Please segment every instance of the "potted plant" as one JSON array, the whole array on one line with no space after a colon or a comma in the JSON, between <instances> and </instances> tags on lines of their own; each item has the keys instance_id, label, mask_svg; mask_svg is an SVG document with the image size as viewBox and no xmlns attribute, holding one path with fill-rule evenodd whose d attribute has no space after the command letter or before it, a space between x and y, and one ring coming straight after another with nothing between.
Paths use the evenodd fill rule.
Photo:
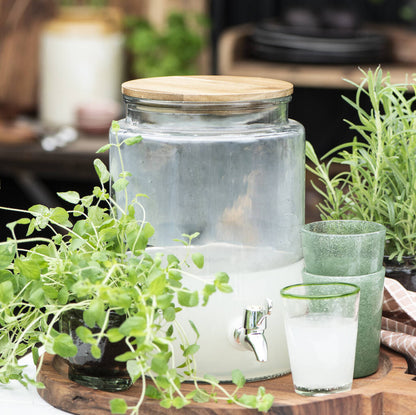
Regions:
<instances>
[{"instance_id":1,"label":"potted plant","mask_svg":"<svg viewBox=\"0 0 416 415\"><path fill-rule=\"evenodd\" d=\"M129 173L123 170L119 178L112 178L104 163L97 158L94 163L101 185L94 188L92 194L84 197L73 191L57 194L73 207L68 210L37 205L25 210L9 209L22 214L21 218L7 225L12 235L0 245L0 384L16 379L23 384L31 383L41 388L41 384L25 375L18 358L31 351L39 372L44 355L39 352L41 346L47 353L70 360L78 357L81 347L86 348L92 359L100 359L105 352L103 345L123 345L115 355L115 365L123 364L132 383L140 380L144 385L135 407L127 407L125 401L117 398L111 401L111 412L137 414L145 396L159 399L162 406L179 408L193 401L205 402L211 399L224 399L236 404L265 411L272 405L273 397L260 388L257 396L239 396L235 393L228 393L211 377L207 376L204 381L214 386L212 392L200 387L192 363L199 347L194 339L183 339L180 343L181 356L176 356L173 345L178 334L176 318L182 307L193 307L206 303L215 291L231 292L226 273L219 273L210 281L204 281L198 291L186 288L184 275L191 277L188 262L199 268L203 267L203 256L195 252L183 261L172 255L148 254L145 247L155 230L148 222L135 220L135 211L142 209L139 195L124 206L119 206L105 186L112 181L112 193L125 192L128 184ZM102 147L99 151L106 151L112 146L131 145L141 141L139 136ZM185 396L179 386L186 378L194 381L195 390ZM237 369L233 375L238 391L244 384L244 377ZM16 227L27 227L26 237L22 240L16 237ZM189 245L198 235L184 235L183 243ZM52 237L36 236L36 231L49 230ZM82 324L73 324L74 317L82 320ZM198 329L191 323L197 340ZM116 132L119 128L117 123L112 124ZM92 382L91 387L100 387Z\"/></svg>"},{"instance_id":2,"label":"potted plant","mask_svg":"<svg viewBox=\"0 0 416 415\"><path fill-rule=\"evenodd\" d=\"M180 12L173 12L168 16L165 28L159 30L144 18L129 17L125 20L126 42L126 49L130 53L131 67L134 77L152 77L161 76L192 75L197 73L197 60L205 44L203 28L208 24L203 16Z\"/></svg>"},{"instance_id":3,"label":"potted plant","mask_svg":"<svg viewBox=\"0 0 416 415\"><path fill-rule=\"evenodd\" d=\"M399 84L392 84L389 73L384 76L380 67L373 71L361 71L365 77L359 85L349 81L356 89L355 101L343 97L357 112L358 123L348 122L350 128L360 136L351 142L338 146L319 159L313 149L312 144L307 143L306 154L311 164L307 164L307 168L316 175L320 183L312 185L323 198L318 207L323 219L358 219L378 222L386 226L385 260L387 275L393 276L404 265L404 282L410 282L412 272L415 267L416 241L416 222L414 218L416 206L416 160L414 156L416 151L416 114L413 109L416 98L415 86L407 83ZM337 164L343 166L333 176L332 167Z\"/></svg>"}]
</instances>

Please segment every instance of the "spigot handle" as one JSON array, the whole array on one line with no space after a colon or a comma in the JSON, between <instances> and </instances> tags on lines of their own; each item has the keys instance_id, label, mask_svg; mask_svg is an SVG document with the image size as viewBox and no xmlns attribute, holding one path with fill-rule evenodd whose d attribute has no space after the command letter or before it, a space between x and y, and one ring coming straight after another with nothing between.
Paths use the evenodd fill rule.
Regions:
<instances>
[{"instance_id":1,"label":"spigot handle","mask_svg":"<svg viewBox=\"0 0 416 415\"><path fill-rule=\"evenodd\" d=\"M264 307L256 305L257 306L250 306L245 309L244 326L245 329L248 330L265 329L266 317L271 314L272 308L272 301L267 298L266 300L266 304Z\"/></svg>"},{"instance_id":2,"label":"spigot handle","mask_svg":"<svg viewBox=\"0 0 416 415\"><path fill-rule=\"evenodd\" d=\"M258 322L257 325L259 328L266 322L267 316L271 315L273 306L272 301L271 299L267 298L266 299L266 305L264 309L264 313L263 315Z\"/></svg>"}]
</instances>

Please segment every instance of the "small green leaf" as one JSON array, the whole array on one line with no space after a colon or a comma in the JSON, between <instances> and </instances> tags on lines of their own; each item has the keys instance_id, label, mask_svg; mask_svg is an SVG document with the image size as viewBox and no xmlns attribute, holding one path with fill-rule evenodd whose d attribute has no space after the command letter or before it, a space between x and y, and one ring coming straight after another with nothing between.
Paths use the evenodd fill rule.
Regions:
<instances>
[{"instance_id":1,"label":"small green leaf","mask_svg":"<svg viewBox=\"0 0 416 415\"><path fill-rule=\"evenodd\" d=\"M198 253L193 253L192 256L192 260L196 266L200 269L202 269L204 265L204 257L202 254Z\"/></svg>"},{"instance_id":2,"label":"small green leaf","mask_svg":"<svg viewBox=\"0 0 416 415\"><path fill-rule=\"evenodd\" d=\"M97 153L103 153L107 151L111 148L111 144L109 143L99 148L96 152Z\"/></svg>"},{"instance_id":3,"label":"small green leaf","mask_svg":"<svg viewBox=\"0 0 416 415\"><path fill-rule=\"evenodd\" d=\"M166 332L166 336L169 337L171 337L173 334L174 330L173 325L170 325L167 330Z\"/></svg>"},{"instance_id":4,"label":"small green leaf","mask_svg":"<svg viewBox=\"0 0 416 415\"><path fill-rule=\"evenodd\" d=\"M133 383L135 383L142 375L141 367L140 366L136 360L128 360L126 363L126 367L130 377Z\"/></svg>"},{"instance_id":5,"label":"small green leaf","mask_svg":"<svg viewBox=\"0 0 416 415\"><path fill-rule=\"evenodd\" d=\"M165 288L167 284L166 275L162 274L151 282L149 286L149 294L157 296L163 294L165 290Z\"/></svg>"},{"instance_id":6,"label":"small green leaf","mask_svg":"<svg viewBox=\"0 0 416 415\"><path fill-rule=\"evenodd\" d=\"M186 357L193 354L197 353L200 348L200 346L196 344L192 344L185 349L183 353L183 356Z\"/></svg>"},{"instance_id":7,"label":"small green leaf","mask_svg":"<svg viewBox=\"0 0 416 415\"><path fill-rule=\"evenodd\" d=\"M21 274L28 279L35 280L40 280L41 270L38 263L27 259L23 260L16 258L14 264L15 262L15 267L19 272Z\"/></svg>"},{"instance_id":8,"label":"small green leaf","mask_svg":"<svg viewBox=\"0 0 416 415\"><path fill-rule=\"evenodd\" d=\"M63 305L68 303L69 294L68 289L64 286L59 290L57 299L59 304Z\"/></svg>"},{"instance_id":9,"label":"small green leaf","mask_svg":"<svg viewBox=\"0 0 416 415\"><path fill-rule=\"evenodd\" d=\"M210 401L210 395L205 390L201 389L197 389L188 394L187 397L188 399L192 399L194 402L199 403L205 403Z\"/></svg>"},{"instance_id":10,"label":"small green leaf","mask_svg":"<svg viewBox=\"0 0 416 415\"><path fill-rule=\"evenodd\" d=\"M171 305L173 299L173 295L171 294L164 294L157 296L156 301L158 307L162 309L165 309Z\"/></svg>"},{"instance_id":11,"label":"small green leaf","mask_svg":"<svg viewBox=\"0 0 416 415\"><path fill-rule=\"evenodd\" d=\"M87 195L89 196L84 196L81 200L82 207L83 206L87 208L90 207L94 199L95 198L91 195Z\"/></svg>"},{"instance_id":12,"label":"small green leaf","mask_svg":"<svg viewBox=\"0 0 416 415\"><path fill-rule=\"evenodd\" d=\"M220 291L226 293L230 293L233 291L232 287L228 284L229 280L229 276L225 273L224 272L220 272L215 275L214 286Z\"/></svg>"},{"instance_id":13,"label":"small green leaf","mask_svg":"<svg viewBox=\"0 0 416 415\"><path fill-rule=\"evenodd\" d=\"M96 299L98 300L93 300L90 304L89 308L83 312L83 318L86 324L91 328L95 327L97 325L102 328L105 320L106 314L104 307L103 301Z\"/></svg>"},{"instance_id":14,"label":"small green leaf","mask_svg":"<svg viewBox=\"0 0 416 415\"><path fill-rule=\"evenodd\" d=\"M256 396L252 395L248 395L244 394L237 401L241 403L252 408L256 408L257 404L257 400Z\"/></svg>"},{"instance_id":15,"label":"small green leaf","mask_svg":"<svg viewBox=\"0 0 416 415\"><path fill-rule=\"evenodd\" d=\"M95 343L95 340L91 330L84 326L80 326L76 328L76 333L80 340L84 343Z\"/></svg>"},{"instance_id":16,"label":"small green leaf","mask_svg":"<svg viewBox=\"0 0 416 415\"><path fill-rule=\"evenodd\" d=\"M132 137L126 138L123 142L123 144L125 144L129 146L135 144L140 143L143 139L143 137L139 136L134 136L136 137Z\"/></svg>"},{"instance_id":17,"label":"small green leaf","mask_svg":"<svg viewBox=\"0 0 416 415\"><path fill-rule=\"evenodd\" d=\"M227 284L219 284L217 288L218 288L218 290L224 293L232 293L233 291L233 290L231 286Z\"/></svg>"},{"instance_id":18,"label":"small green leaf","mask_svg":"<svg viewBox=\"0 0 416 415\"><path fill-rule=\"evenodd\" d=\"M52 241L57 245L60 245L62 243L63 235L61 234L57 234L52 237Z\"/></svg>"},{"instance_id":19,"label":"small green leaf","mask_svg":"<svg viewBox=\"0 0 416 415\"><path fill-rule=\"evenodd\" d=\"M152 399L155 399L160 400L162 397L162 395L157 388L152 385L147 385L145 393L146 396Z\"/></svg>"},{"instance_id":20,"label":"small green leaf","mask_svg":"<svg viewBox=\"0 0 416 415\"><path fill-rule=\"evenodd\" d=\"M129 352L122 353L122 354L115 357L114 360L118 362L126 362L130 360L134 360L137 356L137 353L129 351Z\"/></svg>"},{"instance_id":21,"label":"small green leaf","mask_svg":"<svg viewBox=\"0 0 416 415\"><path fill-rule=\"evenodd\" d=\"M166 398L160 401L160 406L167 409L171 408L172 404L172 399L168 398Z\"/></svg>"},{"instance_id":22,"label":"small green leaf","mask_svg":"<svg viewBox=\"0 0 416 415\"><path fill-rule=\"evenodd\" d=\"M189 323L191 327L196 335L197 340L200 336L199 332L194 322L190 320L189 319Z\"/></svg>"},{"instance_id":23,"label":"small green leaf","mask_svg":"<svg viewBox=\"0 0 416 415\"><path fill-rule=\"evenodd\" d=\"M163 310L163 315L164 319L168 322L173 322L175 319L176 315L175 308L173 307L167 307L167 308Z\"/></svg>"},{"instance_id":24,"label":"small green leaf","mask_svg":"<svg viewBox=\"0 0 416 415\"><path fill-rule=\"evenodd\" d=\"M174 255L170 254L166 256L168 257L167 258L168 264L174 266L180 263L179 259Z\"/></svg>"},{"instance_id":25,"label":"small green leaf","mask_svg":"<svg viewBox=\"0 0 416 415\"><path fill-rule=\"evenodd\" d=\"M32 350L32 358L33 362L35 365L36 367L38 364L40 355L39 352L39 348L37 347L33 347Z\"/></svg>"},{"instance_id":26,"label":"small green leaf","mask_svg":"<svg viewBox=\"0 0 416 415\"><path fill-rule=\"evenodd\" d=\"M212 294L216 292L216 286L213 284L206 284L203 289L203 304L201 305L205 306L207 305L209 298Z\"/></svg>"},{"instance_id":27,"label":"small green leaf","mask_svg":"<svg viewBox=\"0 0 416 415\"><path fill-rule=\"evenodd\" d=\"M243 374L239 369L236 369L232 371L232 381L237 387L241 388L245 385L246 381L246 380Z\"/></svg>"},{"instance_id":28,"label":"small green leaf","mask_svg":"<svg viewBox=\"0 0 416 415\"><path fill-rule=\"evenodd\" d=\"M172 404L176 409L180 409L184 407L186 405L190 403L190 402L181 396L178 396L173 399Z\"/></svg>"},{"instance_id":29,"label":"small green leaf","mask_svg":"<svg viewBox=\"0 0 416 415\"><path fill-rule=\"evenodd\" d=\"M46 299L44 291L41 287L38 288L33 290L30 295L28 299L30 303L34 305L35 307L40 308L44 306L46 302Z\"/></svg>"},{"instance_id":30,"label":"small green leaf","mask_svg":"<svg viewBox=\"0 0 416 415\"><path fill-rule=\"evenodd\" d=\"M111 129L114 133L118 133L119 129L120 131L120 126L119 121L115 120L113 120L111 125Z\"/></svg>"},{"instance_id":31,"label":"small green leaf","mask_svg":"<svg viewBox=\"0 0 416 415\"><path fill-rule=\"evenodd\" d=\"M102 354L101 350L96 344L92 344L94 345L91 345L91 352L92 356L96 359L100 359Z\"/></svg>"},{"instance_id":32,"label":"small green leaf","mask_svg":"<svg viewBox=\"0 0 416 415\"><path fill-rule=\"evenodd\" d=\"M155 373L159 375L163 375L167 373L168 369L168 365L165 357L163 356L157 355L152 359L151 364L151 370L155 372Z\"/></svg>"},{"instance_id":33,"label":"small green leaf","mask_svg":"<svg viewBox=\"0 0 416 415\"><path fill-rule=\"evenodd\" d=\"M192 292L186 291L179 291L177 294L179 304L183 306L190 307L194 307L198 305L199 301L199 295L197 291Z\"/></svg>"},{"instance_id":34,"label":"small green leaf","mask_svg":"<svg viewBox=\"0 0 416 415\"><path fill-rule=\"evenodd\" d=\"M80 200L80 196L78 192L74 191L70 191L66 192L58 192L57 195L62 199L72 204L78 204Z\"/></svg>"},{"instance_id":35,"label":"small green leaf","mask_svg":"<svg viewBox=\"0 0 416 415\"><path fill-rule=\"evenodd\" d=\"M5 281L1 283L0 284L0 304L8 305L11 301L14 295L13 285L11 281Z\"/></svg>"},{"instance_id":36,"label":"small green leaf","mask_svg":"<svg viewBox=\"0 0 416 415\"><path fill-rule=\"evenodd\" d=\"M116 398L111 400L110 401L110 409L112 414L116 414L121 415L126 413L128 408L126 401L124 399Z\"/></svg>"},{"instance_id":37,"label":"small green leaf","mask_svg":"<svg viewBox=\"0 0 416 415\"><path fill-rule=\"evenodd\" d=\"M268 412L271 407L273 404L274 400L274 396L271 394L263 394L263 393L257 395L257 399L256 408L257 408L259 412Z\"/></svg>"},{"instance_id":38,"label":"small green leaf","mask_svg":"<svg viewBox=\"0 0 416 415\"><path fill-rule=\"evenodd\" d=\"M216 274L215 275L215 282L218 283L228 283L229 281L229 275L224 272L220 272Z\"/></svg>"},{"instance_id":39,"label":"small green leaf","mask_svg":"<svg viewBox=\"0 0 416 415\"><path fill-rule=\"evenodd\" d=\"M127 179L125 178L119 178L114 182L112 186L113 190L117 192L120 191L125 190L129 183Z\"/></svg>"},{"instance_id":40,"label":"small green leaf","mask_svg":"<svg viewBox=\"0 0 416 415\"><path fill-rule=\"evenodd\" d=\"M69 215L66 210L60 207L56 207L58 208L51 209L50 215L50 219L60 225L68 227L72 227L71 221L70 223L69 220Z\"/></svg>"},{"instance_id":41,"label":"small green leaf","mask_svg":"<svg viewBox=\"0 0 416 415\"><path fill-rule=\"evenodd\" d=\"M108 182L110 178L110 174L105 164L99 159L95 159L94 162L94 166L98 176L101 182L104 184Z\"/></svg>"},{"instance_id":42,"label":"small green leaf","mask_svg":"<svg viewBox=\"0 0 416 415\"><path fill-rule=\"evenodd\" d=\"M143 317L138 316L134 316L126 319L119 328L120 333L127 337L128 336L140 336L147 327L147 323L145 318Z\"/></svg>"},{"instance_id":43,"label":"small green leaf","mask_svg":"<svg viewBox=\"0 0 416 415\"><path fill-rule=\"evenodd\" d=\"M61 333L54 339L53 346L53 350L54 352L62 357L66 358L73 357L77 354L77 348L73 342L72 337L65 333Z\"/></svg>"},{"instance_id":44,"label":"small green leaf","mask_svg":"<svg viewBox=\"0 0 416 415\"><path fill-rule=\"evenodd\" d=\"M16 252L16 244L12 242L8 242L0 244L0 268L5 268L9 266L13 260Z\"/></svg>"},{"instance_id":45,"label":"small green leaf","mask_svg":"<svg viewBox=\"0 0 416 415\"><path fill-rule=\"evenodd\" d=\"M118 328L112 328L108 330L106 334L110 342L113 343L121 341L124 337L124 335L120 332Z\"/></svg>"}]
</instances>

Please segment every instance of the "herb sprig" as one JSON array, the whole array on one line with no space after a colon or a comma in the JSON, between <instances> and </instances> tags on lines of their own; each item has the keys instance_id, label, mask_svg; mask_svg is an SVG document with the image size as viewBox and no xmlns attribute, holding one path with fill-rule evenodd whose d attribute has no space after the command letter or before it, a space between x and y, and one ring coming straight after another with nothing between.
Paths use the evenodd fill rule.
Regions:
<instances>
[{"instance_id":1,"label":"herb sprig","mask_svg":"<svg viewBox=\"0 0 416 415\"><path fill-rule=\"evenodd\" d=\"M416 210L416 115L415 111L416 85L407 83L393 84L389 74L384 76L380 67L373 71L361 71L365 77L359 85L348 80L357 89L355 101L343 97L357 112L359 123L347 122L352 130L362 138L338 146L319 159L310 143L307 143L306 154L312 164L306 167L317 176L321 186L313 185L324 200L317 205L323 219L360 219L378 222L386 226L387 230L385 252L391 259L395 258L400 262L403 256L416 255L416 222L414 218ZM346 168L332 177L330 167L338 163ZM368 104L370 109L365 109Z\"/></svg>"},{"instance_id":2,"label":"herb sprig","mask_svg":"<svg viewBox=\"0 0 416 415\"><path fill-rule=\"evenodd\" d=\"M189 322L195 335L195 341L189 341L176 318L182 307L194 307L207 304L211 295L217 291L232 292L227 274L220 272L209 281L202 281L200 290L190 290L184 283L184 275L192 277L187 261L173 255L149 254L145 247L155 231L145 218L139 195L121 207L105 187L111 182L113 193L126 192L130 174L122 169L119 177L113 178L103 162L98 159L93 162L101 185L94 188L92 194L82 197L75 190L57 194L73 207L69 210L36 205L27 210L0 208L21 213L21 218L7 225L12 236L0 246L0 384L16 379L24 385L32 384L41 389L43 385L25 375L19 358L30 351L40 371L43 358L39 350L40 345L48 353L67 358L76 356L77 348L69 334L59 331L56 326L62 315L71 310L82 310L85 326L78 327L76 332L81 341L91 345L91 354L98 359L102 353L98 345L104 337L111 342L125 341L128 351L116 357L116 361L125 362L133 383L140 380L142 384L142 392L134 406L129 407L124 400L115 399L110 402L112 414L137 414L146 396L160 400L160 406L180 408L194 401L224 400L244 407L267 411L273 403L273 397L260 387L256 396L238 395L246 380L238 369L232 375L236 389L230 394L212 377L199 378L196 373L196 355L198 348L199 333L194 323ZM103 152L114 146L118 152L122 145L139 145L142 137L133 137L101 148L98 152ZM115 312L126 317L119 327L108 328L110 314ZM185 378L193 380L195 389L185 396L180 387ZM204 267L204 257L194 252L189 258L198 269ZM18 240L15 230L17 226L26 228L26 238ZM183 236L182 244L189 246L197 234ZM35 235L46 228L54 235L50 239ZM181 340L181 356L175 356L174 343ZM135 210L143 212L143 220L137 222ZM117 135L119 127L115 121L112 128ZM202 381L210 386L211 390L198 384ZM91 329L97 326L102 329L95 333Z\"/></svg>"}]
</instances>

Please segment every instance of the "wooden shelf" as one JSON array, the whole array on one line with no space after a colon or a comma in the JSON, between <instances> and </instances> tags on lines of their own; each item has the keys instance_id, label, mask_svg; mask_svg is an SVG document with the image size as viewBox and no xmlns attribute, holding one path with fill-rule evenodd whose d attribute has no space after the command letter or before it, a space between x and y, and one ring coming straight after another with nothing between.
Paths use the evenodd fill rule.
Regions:
<instances>
[{"instance_id":1,"label":"wooden shelf","mask_svg":"<svg viewBox=\"0 0 416 415\"><path fill-rule=\"evenodd\" d=\"M279 63L260 60L249 57L247 51L247 41L253 30L253 26L249 24L234 27L224 32L219 41L218 53L219 73L223 75L246 76L256 76L280 79L291 82L298 87L345 89L353 88L344 79L348 79L357 83L361 82L362 74L358 69L358 65L325 65L303 64ZM416 57L409 52L416 49L416 33L393 27L386 27L390 37L396 63L381 64L384 72L390 72L393 82L404 82L407 74L412 75L416 70ZM370 68L375 69L379 64L370 65L366 64L361 66L365 70Z\"/></svg>"}]
</instances>

